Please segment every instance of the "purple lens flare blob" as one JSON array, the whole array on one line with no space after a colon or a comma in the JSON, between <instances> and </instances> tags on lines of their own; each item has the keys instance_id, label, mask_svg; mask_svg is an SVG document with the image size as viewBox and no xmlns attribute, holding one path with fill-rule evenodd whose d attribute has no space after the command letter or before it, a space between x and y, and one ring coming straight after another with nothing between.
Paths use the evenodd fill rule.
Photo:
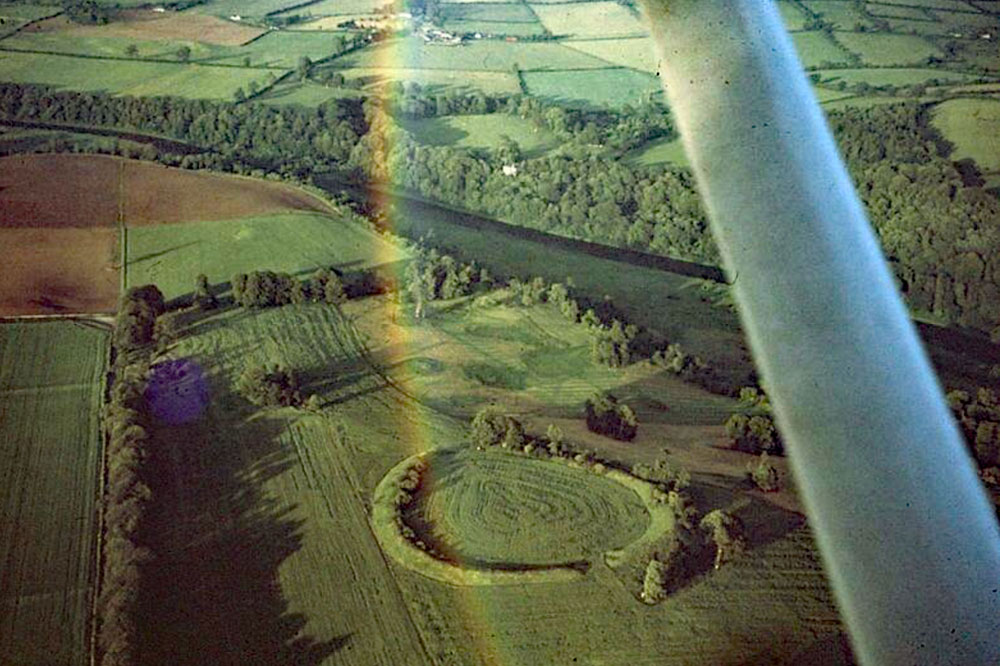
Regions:
<instances>
[{"instance_id":1,"label":"purple lens flare blob","mask_svg":"<svg viewBox=\"0 0 1000 666\"><path fill-rule=\"evenodd\" d=\"M201 417L204 412L209 400L207 384L201 366L189 359L175 359L152 366L145 395L152 414L158 421L171 425L180 425L192 422Z\"/></svg>"}]
</instances>

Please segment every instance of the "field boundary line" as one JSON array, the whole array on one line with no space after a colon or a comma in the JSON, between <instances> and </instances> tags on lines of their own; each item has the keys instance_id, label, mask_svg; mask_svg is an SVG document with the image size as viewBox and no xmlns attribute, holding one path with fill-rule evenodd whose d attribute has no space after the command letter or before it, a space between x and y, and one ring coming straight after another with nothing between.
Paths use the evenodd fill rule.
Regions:
<instances>
[{"instance_id":1,"label":"field boundary line","mask_svg":"<svg viewBox=\"0 0 1000 666\"><path fill-rule=\"evenodd\" d=\"M89 643L88 647L90 666L98 666L98 629L99 615L98 608L103 580L105 512L105 488L107 480L108 453L106 443L107 434L104 427L104 420L100 416L103 411L103 406L107 404L111 387L109 376L112 360L111 335L109 331L102 372L98 414L98 450L97 481L95 507L97 511L95 536L94 573L94 584L92 589Z\"/></svg>"},{"instance_id":2,"label":"field boundary line","mask_svg":"<svg viewBox=\"0 0 1000 666\"><path fill-rule=\"evenodd\" d=\"M25 29L35 24L48 19L54 18L64 13L64 10L60 9L52 14L34 19L27 22L8 33L4 34L0 37L0 41L16 35Z\"/></svg>"}]
</instances>

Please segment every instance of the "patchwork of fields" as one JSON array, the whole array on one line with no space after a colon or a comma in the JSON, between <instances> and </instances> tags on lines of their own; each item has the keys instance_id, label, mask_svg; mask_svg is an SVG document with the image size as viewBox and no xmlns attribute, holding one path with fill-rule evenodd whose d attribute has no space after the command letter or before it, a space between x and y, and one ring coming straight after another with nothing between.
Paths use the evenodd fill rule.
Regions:
<instances>
[{"instance_id":1,"label":"patchwork of fields","mask_svg":"<svg viewBox=\"0 0 1000 666\"><path fill-rule=\"evenodd\" d=\"M109 338L105 331L77 322L0 323L0 450L0 563L0 662L7 664L57 664L61 666L84 666L89 663L91 605L96 581L96 507L100 453L99 424L103 373Z\"/></svg>"}]
</instances>

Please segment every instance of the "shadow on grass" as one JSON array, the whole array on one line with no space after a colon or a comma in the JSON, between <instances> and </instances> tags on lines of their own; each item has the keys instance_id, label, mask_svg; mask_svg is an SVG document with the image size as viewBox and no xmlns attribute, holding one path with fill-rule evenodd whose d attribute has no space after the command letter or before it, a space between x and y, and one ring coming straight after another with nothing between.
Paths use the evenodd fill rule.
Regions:
<instances>
[{"instance_id":1,"label":"shadow on grass","mask_svg":"<svg viewBox=\"0 0 1000 666\"><path fill-rule=\"evenodd\" d=\"M250 418L253 413L247 406L227 400L225 405L210 405L206 416L193 423L169 426L161 423L153 428L147 477L153 495L144 521L143 538L157 557L142 570L140 607L138 618L140 652L137 664L240 664L318 664L350 642L350 634L322 642L303 633L308 619L302 614L290 612L277 578L280 564L301 547L301 522L290 515L294 507L282 506L261 491L262 484L294 465L294 455L277 439L285 423L277 418Z\"/></svg>"}]
</instances>

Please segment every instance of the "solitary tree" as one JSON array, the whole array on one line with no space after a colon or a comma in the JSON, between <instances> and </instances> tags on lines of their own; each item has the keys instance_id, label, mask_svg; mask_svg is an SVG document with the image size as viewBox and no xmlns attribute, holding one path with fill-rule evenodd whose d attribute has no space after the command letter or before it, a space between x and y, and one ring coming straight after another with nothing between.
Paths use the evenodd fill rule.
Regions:
<instances>
[{"instance_id":1,"label":"solitary tree","mask_svg":"<svg viewBox=\"0 0 1000 666\"><path fill-rule=\"evenodd\" d=\"M135 58L138 54L138 47L134 44L129 44L125 50L125 54L129 57Z\"/></svg>"},{"instance_id":2,"label":"solitary tree","mask_svg":"<svg viewBox=\"0 0 1000 666\"><path fill-rule=\"evenodd\" d=\"M190 59L191 53L190 47L186 46L182 46L176 50L176 57L182 62L186 62Z\"/></svg>"},{"instance_id":3,"label":"solitary tree","mask_svg":"<svg viewBox=\"0 0 1000 666\"><path fill-rule=\"evenodd\" d=\"M309 57L304 55L299 58L296 70L300 80L305 80L310 72L313 63Z\"/></svg>"},{"instance_id":4,"label":"solitary tree","mask_svg":"<svg viewBox=\"0 0 1000 666\"><path fill-rule=\"evenodd\" d=\"M664 593L666 584L666 565L654 558L649 561L646 568L641 597L644 602L648 604L653 604L659 601L662 597Z\"/></svg>"},{"instance_id":5,"label":"solitary tree","mask_svg":"<svg viewBox=\"0 0 1000 666\"><path fill-rule=\"evenodd\" d=\"M194 303L197 308L203 310L208 310L216 308L218 304L217 299L210 288L206 274L200 274L196 276L196 286L194 298Z\"/></svg>"},{"instance_id":6,"label":"solitary tree","mask_svg":"<svg viewBox=\"0 0 1000 666\"><path fill-rule=\"evenodd\" d=\"M746 549L746 544L742 522L736 517L720 508L710 512L703 517L700 523L702 530L710 533L710 537L716 546L716 554L714 568L719 569L724 562L729 561L742 553Z\"/></svg>"}]
</instances>

